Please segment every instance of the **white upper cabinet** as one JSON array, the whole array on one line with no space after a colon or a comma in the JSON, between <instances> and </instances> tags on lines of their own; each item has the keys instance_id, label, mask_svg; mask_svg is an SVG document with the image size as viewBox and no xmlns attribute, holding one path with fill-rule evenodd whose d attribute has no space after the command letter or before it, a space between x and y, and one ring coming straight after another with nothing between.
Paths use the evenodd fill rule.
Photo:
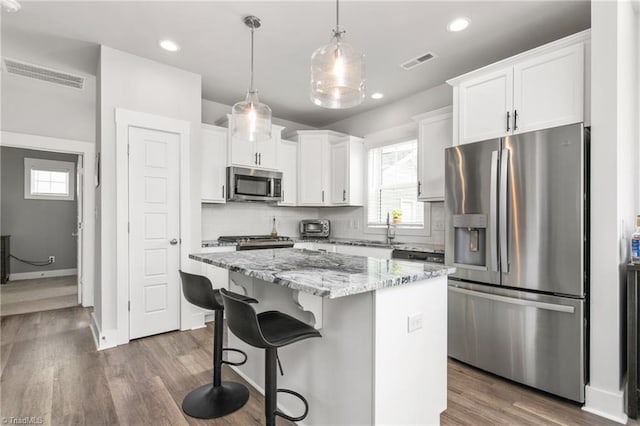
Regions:
<instances>
[{"instance_id":1,"label":"white upper cabinet","mask_svg":"<svg viewBox=\"0 0 640 426\"><path fill-rule=\"evenodd\" d=\"M454 87L453 126L453 144L462 144L581 122L585 120L585 101L589 83L585 79L585 46L589 43L590 29L520 54L448 81Z\"/></svg>"},{"instance_id":2,"label":"white upper cabinet","mask_svg":"<svg viewBox=\"0 0 640 426\"><path fill-rule=\"evenodd\" d=\"M524 61L514 66L514 132L517 133L559 126L583 121L584 93L584 44L579 44Z\"/></svg>"},{"instance_id":3,"label":"white upper cabinet","mask_svg":"<svg viewBox=\"0 0 640 426\"><path fill-rule=\"evenodd\" d=\"M296 133L298 141L298 206L362 205L363 200L363 178L364 152L363 143L361 139L330 131L300 131Z\"/></svg>"},{"instance_id":4,"label":"white upper cabinet","mask_svg":"<svg viewBox=\"0 0 640 426\"><path fill-rule=\"evenodd\" d=\"M445 192L444 178L445 170L445 149L452 146L453 136L452 106L448 106L428 113L413 117L418 124L418 201L443 201Z\"/></svg>"},{"instance_id":5,"label":"white upper cabinet","mask_svg":"<svg viewBox=\"0 0 640 426\"><path fill-rule=\"evenodd\" d=\"M297 206L297 157L298 143L296 142L282 139L279 144L277 153L278 165L277 169L283 173L282 188L282 192L283 200L277 204L283 206Z\"/></svg>"},{"instance_id":6,"label":"white upper cabinet","mask_svg":"<svg viewBox=\"0 0 640 426\"><path fill-rule=\"evenodd\" d=\"M334 205L342 205L359 206L363 205L364 191L364 144L362 140L355 137L349 136L338 141L330 142L331 182L331 186L330 203Z\"/></svg>"},{"instance_id":7,"label":"white upper cabinet","mask_svg":"<svg viewBox=\"0 0 640 426\"><path fill-rule=\"evenodd\" d=\"M281 133L284 128L283 126L272 125L272 138L266 141L252 142L235 138L231 135L231 131L229 130L229 163L236 166L252 168L277 169L278 165L277 158L278 144L281 138ZM232 116L228 114L229 129L232 129Z\"/></svg>"},{"instance_id":8,"label":"white upper cabinet","mask_svg":"<svg viewBox=\"0 0 640 426\"><path fill-rule=\"evenodd\" d=\"M204 203L225 203L226 195L226 178L227 156L227 129L210 125L202 124L201 133L201 201Z\"/></svg>"},{"instance_id":9,"label":"white upper cabinet","mask_svg":"<svg viewBox=\"0 0 640 426\"><path fill-rule=\"evenodd\" d=\"M510 118L513 102L513 68L509 68L496 71L461 83L458 90L458 102L460 121L460 143L466 143L489 139L502 136L510 132Z\"/></svg>"}]
</instances>

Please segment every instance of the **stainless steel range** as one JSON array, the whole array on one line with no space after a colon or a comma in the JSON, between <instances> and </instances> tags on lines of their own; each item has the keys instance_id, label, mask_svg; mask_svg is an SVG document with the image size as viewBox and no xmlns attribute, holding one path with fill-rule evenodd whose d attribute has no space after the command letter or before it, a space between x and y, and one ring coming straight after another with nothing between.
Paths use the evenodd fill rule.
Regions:
<instances>
[{"instance_id":1,"label":"stainless steel range","mask_svg":"<svg viewBox=\"0 0 640 426\"><path fill-rule=\"evenodd\" d=\"M294 242L291 238L284 236L273 237L269 235L254 235L252 236L222 236L218 238L218 242L235 242L237 251L244 250L268 249L277 248L293 248Z\"/></svg>"}]
</instances>

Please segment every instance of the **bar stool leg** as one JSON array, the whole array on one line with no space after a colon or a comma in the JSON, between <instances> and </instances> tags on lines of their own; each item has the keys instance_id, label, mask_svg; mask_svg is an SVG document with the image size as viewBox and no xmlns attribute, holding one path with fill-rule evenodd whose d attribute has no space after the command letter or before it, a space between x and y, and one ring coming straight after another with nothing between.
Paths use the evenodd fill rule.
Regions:
<instances>
[{"instance_id":1,"label":"bar stool leg","mask_svg":"<svg viewBox=\"0 0 640 426\"><path fill-rule=\"evenodd\" d=\"M223 346L223 310L215 310L214 336L213 353L213 383L202 386L194 390L187 395L183 401L182 406L183 411L190 416L198 418L207 419L222 417L239 409L246 404L249 398L249 391L245 386L239 383L231 382L222 382L222 374L221 374Z\"/></svg>"},{"instance_id":2,"label":"bar stool leg","mask_svg":"<svg viewBox=\"0 0 640 426\"><path fill-rule=\"evenodd\" d=\"M266 426L276 426L277 395L277 348L267 348L265 351L265 406Z\"/></svg>"}]
</instances>

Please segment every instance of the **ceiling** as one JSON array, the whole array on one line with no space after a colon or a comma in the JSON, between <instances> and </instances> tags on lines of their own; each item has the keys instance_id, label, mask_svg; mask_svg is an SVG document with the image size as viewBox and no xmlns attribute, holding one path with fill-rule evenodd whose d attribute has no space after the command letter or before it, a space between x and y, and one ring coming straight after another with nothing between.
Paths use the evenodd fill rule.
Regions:
<instances>
[{"instance_id":1,"label":"ceiling","mask_svg":"<svg viewBox=\"0 0 640 426\"><path fill-rule=\"evenodd\" d=\"M254 13L264 22L255 35L255 61L256 83L262 100L272 108L274 116L316 127L321 127L364 111L378 107L441 84L447 79L545 43L590 27L590 3L586 1L441 1L342 1L340 16L348 41L367 55L367 92L381 91L386 96L381 100L366 99L362 105L348 110L329 110L312 105L308 96L310 55L315 49L328 42L335 19L335 4L331 1L265 1L127 2L109 1L35 2L23 0L19 13L2 14L2 55L95 76L98 57L98 43L203 75L203 98L230 105L242 99L248 87L249 71L249 31L241 21L243 16ZM435 52L437 58L408 72L398 65L427 51ZM465 32L451 33L446 30L447 23L458 15L471 18L471 25ZM158 40L169 37L182 47L178 53L165 52L158 47Z\"/></svg>"}]
</instances>

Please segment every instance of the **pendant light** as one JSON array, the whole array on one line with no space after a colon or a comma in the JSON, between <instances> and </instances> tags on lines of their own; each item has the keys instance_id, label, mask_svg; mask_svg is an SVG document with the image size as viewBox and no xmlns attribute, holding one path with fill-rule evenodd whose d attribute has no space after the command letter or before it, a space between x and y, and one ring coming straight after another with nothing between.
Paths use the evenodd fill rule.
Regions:
<instances>
[{"instance_id":1,"label":"pendant light","mask_svg":"<svg viewBox=\"0 0 640 426\"><path fill-rule=\"evenodd\" d=\"M359 105L365 98L365 61L363 53L355 49L349 44L344 41L345 31L340 29L339 20L339 0L336 0L336 26L333 31L330 43L317 49L311 56L311 73L310 96L312 103L322 107L336 109L350 108Z\"/></svg>"},{"instance_id":2,"label":"pendant light","mask_svg":"<svg viewBox=\"0 0 640 426\"><path fill-rule=\"evenodd\" d=\"M259 101L258 92L254 86L254 30L259 28L262 25L260 19L254 16L246 16L243 20L244 24L251 29L251 51L250 74L250 87L244 100L237 103L232 107L232 133L233 137L251 142L267 140L271 138L271 121L272 113L270 108Z\"/></svg>"}]
</instances>

